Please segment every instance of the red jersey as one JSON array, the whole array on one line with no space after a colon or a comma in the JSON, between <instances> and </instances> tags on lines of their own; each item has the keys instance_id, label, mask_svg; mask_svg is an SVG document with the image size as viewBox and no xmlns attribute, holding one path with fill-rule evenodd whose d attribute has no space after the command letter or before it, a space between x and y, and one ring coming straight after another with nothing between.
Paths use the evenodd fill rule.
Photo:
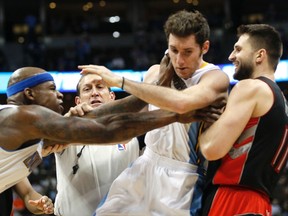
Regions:
<instances>
[{"instance_id":1,"label":"red jersey","mask_svg":"<svg viewBox=\"0 0 288 216\"><path fill-rule=\"evenodd\" d=\"M222 160L221 164L214 177L213 184L220 185L237 185L249 187L266 193L270 198L280 176L281 171L283 170L287 162L288 152L288 122L287 103L280 89L277 84L266 78L260 77L259 79L263 81L269 85L274 95L274 102L270 110L264 115L260 117L250 119L241 135L235 143L230 151Z\"/></svg>"},{"instance_id":2,"label":"red jersey","mask_svg":"<svg viewBox=\"0 0 288 216\"><path fill-rule=\"evenodd\" d=\"M214 186L207 189L205 196L202 215L207 215L212 216L217 215L243 215L249 213L255 215L260 215L271 216L271 208L270 199L274 189L287 162L288 152L288 107L285 98L277 84L265 77L259 77L259 79L268 84L272 91L274 96L274 101L272 106L266 114L260 117L250 119L242 133L226 156L222 158L219 166L216 171L212 181Z\"/></svg>"}]
</instances>

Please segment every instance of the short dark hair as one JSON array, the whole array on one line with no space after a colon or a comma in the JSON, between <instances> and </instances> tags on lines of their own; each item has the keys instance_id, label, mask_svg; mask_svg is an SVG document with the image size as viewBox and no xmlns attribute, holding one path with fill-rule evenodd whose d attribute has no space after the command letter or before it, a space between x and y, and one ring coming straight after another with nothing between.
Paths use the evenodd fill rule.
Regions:
<instances>
[{"instance_id":1,"label":"short dark hair","mask_svg":"<svg viewBox=\"0 0 288 216\"><path fill-rule=\"evenodd\" d=\"M164 25L164 31L166 35L167 41L168 41L170 33L171 34L172 34L179 37L186 37L191 35L195 35L196 42L197 42L201 48L205 41L209 40L210 34L210 29L208 23L206 19L200 12L196 10L192 11L181 10L169 16L167 20Z\"/></svg>"},{"instance_id":2,"label":"short dark hair","mask_svg":"<svg viewBox=\"0 0 288 216\"><path fill-rule=\"evenodd\" d=\"M251 46L255 48L255 50L264 49L266 50L268 57L269 64L273 67L275 71L282 55L283 50L283 46L280 34L275 28L267 24L250 24L248 25L240 25L237 29L237 36L239 37L244 34L247 34L251 43Z\"/></svg>"},{"instance_id":3,"label":"short dark hair","mask_svg":"<svg viewBox=\"0 0 288 216\"><path fill-rule=\"evenodd\" d=\"M81 75L81 76L76 86L76 91L78 97L80 94L80 83L85 75Z\"/></svg>"}]
</instances>

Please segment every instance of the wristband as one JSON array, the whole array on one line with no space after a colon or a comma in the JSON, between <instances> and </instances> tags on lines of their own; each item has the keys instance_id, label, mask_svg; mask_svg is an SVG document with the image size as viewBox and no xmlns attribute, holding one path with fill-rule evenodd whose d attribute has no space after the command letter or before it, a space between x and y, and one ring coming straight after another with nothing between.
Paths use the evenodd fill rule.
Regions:
<instances>
[{"instance_id":1,"label":"wristband","mask_svg":"<svg viewBox=\"0 0 288 216\"><path fill-rule=\"evenodd\" d=\"M124 87L125 79L126 78L122 77L122 82L121 89L124 90Z\"/></svg>"}]
</instances>

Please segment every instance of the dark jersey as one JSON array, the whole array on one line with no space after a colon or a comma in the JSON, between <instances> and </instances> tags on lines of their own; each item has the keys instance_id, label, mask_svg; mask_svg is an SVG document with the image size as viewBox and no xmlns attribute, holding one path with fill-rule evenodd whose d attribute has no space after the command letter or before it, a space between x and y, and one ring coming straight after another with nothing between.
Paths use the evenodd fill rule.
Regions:
<instances>
[{"instance_id":1,"label":"dark jersey","mask_svg":"<svg viewBox=\"0 0 288 216\"><path fill-rule=\"evenodd\" d=\"M269 85L274 95L274 102L270 110L264 115L260 117L250 119L244 130L227 155L222 160L221 164L216 173L213 179L213 184L220 185L236 185L248 187L262 192L271 197L278 180L287 162L288 152L288 144L287 140L288 136L288 129L287 104L283 94L277 84L263 76L258 78Z\"/></svg>"}]
</instances>

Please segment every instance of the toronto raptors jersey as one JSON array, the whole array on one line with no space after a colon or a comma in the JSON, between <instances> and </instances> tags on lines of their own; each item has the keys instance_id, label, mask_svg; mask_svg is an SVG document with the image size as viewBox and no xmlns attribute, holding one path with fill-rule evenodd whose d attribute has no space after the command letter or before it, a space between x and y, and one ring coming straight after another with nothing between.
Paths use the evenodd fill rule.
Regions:
<instances>
[{"instance_id":1,"label":"toronto raptors jersey","mask_svg":"<svg viewBox=\"0 0 288 216\"><path fill-rule=\"evenodd\" d=\"M287 162L288 152L288 144L287 140L288 134L288 129L287 104L283 94L277 84L270 80L264 77L259 77L259 79L268 84L274 95L274 102L271 108L265 115L255 118L250 119L241 135L235 143L230 151L222 160L222 162L213 179L213 183L217 185L238 185L250 187L265 193L271 198L273 188L274 188Z\"/></svg>"}]
</instances>

